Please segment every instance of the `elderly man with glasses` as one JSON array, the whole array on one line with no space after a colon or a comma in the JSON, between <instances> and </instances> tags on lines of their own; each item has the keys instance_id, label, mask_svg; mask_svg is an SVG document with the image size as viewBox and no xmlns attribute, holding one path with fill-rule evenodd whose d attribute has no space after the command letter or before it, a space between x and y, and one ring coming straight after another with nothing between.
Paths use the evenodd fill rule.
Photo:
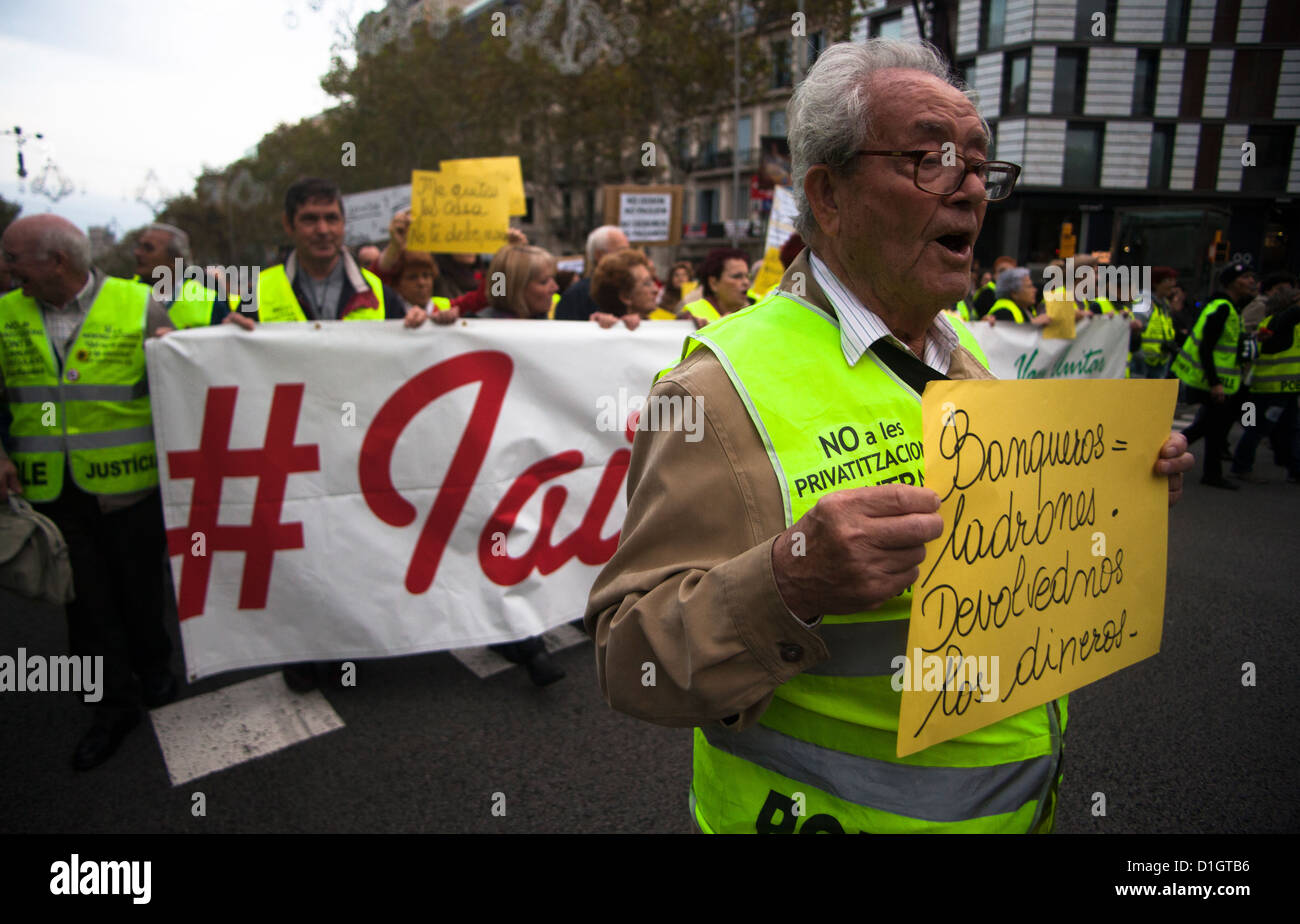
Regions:
<instances>
[{"instance_id":1,"label":"elderly man with glasses","mask_svg":"<svg viewBox=\"0 0 1300 924\"><path fill-rule=\"evenodd\" d=\"M891 686L892 660L905 649L911 594L927 542L940 536L939 497L922 485L920 393L929 379L990 377L980 349L964 326L941 313L968 288L972 249L989 203L1010 195L1020 168L987 159L989 132L968 95L953 84L942 58L928 45L884 39L833 46L823 52L789 103L788 120L800 233L808 243L772 296L691 335L684 359L656 383L651 395L699 402L706 422L701 440L667 428L637 433L628 475L629 504L618 550L593 586L586 615L602 689L613 708L661 725L694 727L692 822L705 832L1028 832L1052 829L1066 715L1064 698L900 760L895 755L900 696ZM1180 437L1172 437L1155 467L1170 476L1171 503L1192 460ZM842 449L841 466L827 463L828 444Z\"/></svg>"}]
</instances>

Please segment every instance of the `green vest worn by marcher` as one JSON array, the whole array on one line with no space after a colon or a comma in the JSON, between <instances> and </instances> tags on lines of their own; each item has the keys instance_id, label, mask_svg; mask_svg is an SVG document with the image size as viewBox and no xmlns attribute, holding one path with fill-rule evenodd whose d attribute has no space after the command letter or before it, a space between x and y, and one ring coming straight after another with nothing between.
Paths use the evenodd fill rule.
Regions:
<instances>
[{"instance_id":1,"label":"green vest worn by marcher","mask_svg":"<svg viewBox=\"0 0 1300 924\"><path fill-rule=\"evenodd\" d=\"M696 728L691 802L696 822L704 832L833 831L862 832L1026 832L1051 829L1067 704L1064 697L901 759L895 755L902 692L894 691L895 657L905 653L911 605L910 589L871 612L825 616L819 630L831 652L831 660L814 666L776 689L770 706L755 725L737 734L718 727ZM782 491L787 526L794 523L827 491L891 483L924 485L920 396L868 351L853 368L844 361L838 321L802 299L777 291L762 302L709 325L688 337L683 356L702 346L716 354L761 436ZM946 316L964 345L984 364L988 362L963 323ZM837 453L829 458L821 433L836 433ZM802 812L794 812L798 793L802 794Z\"/></svg>"},{"instance_id":2,"label":"green vest worn by marcher","mask_svg":"<svg viewBox=\"0 0 1300 924\"><path fill-rule=\"evenodd\" d=\"M306 321L307 317L297 300L283 265L277 265L261 271L258 278L258 290L256 300L259 322L274 322ZM365 268L359 268L363 277L378 301L378 306L355 310L341 319L347 321L372 320L384 320L385 314L383 287L379 278Z\"/></svg>"},{"instance_id":3,"label":"green vest worn by marcher","mask_svg":"<svg viewBox=\"0 0 1300 924\"><path fill-rule=\"evenodd\" d=\"M1226 394L1235 394L1239 389L1243 370L1237 363L1237 353L1242 326L1239 313L1228 299L1217 299L1210 302L1202 311L1192 331L1175 358L1171 368L1174 374L1190 387L1205 390L1211 387L1201 365L1200 346L1203 332L1207 319L1216 312L1221 305L1228 305L1229 316L1221 335L1213 350L1215 369Z\"/></svg>"},{"instance_id":4,"label":"green vest worn by marcher","mask_svg":"<svg viewBox=\"0 0 1300 924\"><path fill-rule=\"evenodd\" d=\"M1152 309L1148 317L1147 323L1142 333L1140 350L1143 357L1149 365L1158 366L1164 363L1168 354L1174 351L1176 332L1170 313L1152 300Z\"/></svg>"},{"instance_id":5,"label":"green vest worn by marcher","mask_svg":"<svg viewBox=\"0 0 1300 924\"><path fill-rule=\"evenodd\" d=\"M77 486L90 494L124 494L157 486L158 482L150 400L143 347L150 291L147 285L108 276L101 287L60 370L48 338L38 302L17 290L0 298L0 360L12 418L13 458L27 499L36 503L56 500L62 492L66 460Z\"/></svg>"},{"instance_id":6,"label":"green vest worn by marcher","mask_svg":"<svg viewBox=\"0 0 1300 924\"><path fill-rule=\"evenodd\" d=\"M711 322L719 320L721 317L714 306L706 299L702 298L683 304L682 309L690 313L696 317Z\"/></svg>"},{"instance_id":7,"label":"green vest worn by marcher","mask_svg":"<svg viewBox=\"0 0 1300 924\"><path fill-rule=\"evenodd\" d=\"M989 310L988 315L992 315L999 310L1003 309L1007 309L1011 311L1013 315L1015 323L1025 323L1026 319L1023 311L1018 304L1009 299L1004 298L996 301L991 305Z\"/></svg>"},{"instance_id":8,"label":"green vest worn by marcher","mask_svg":"<svg viewBox=\"0 0 1300 924\"><path fill-rule=\"evenodd\" d=\"M956 303L955 309L959 317L964 321L973 321L972 312L964 299Z\"/></svg>"},{"instance_id":9,"label":"green vest worn by marcher","mask_svg":"<svg viewBox=\"0 0 1300 924\"><path fill-rule=\"evenodd\" d=\"M215 291L204 286L193 278L185 278L179 292L168 307L168 315L173 327L181 329L209 326L212 322L215 301L218 296ZM230 301L233 306L238 304L238 297L232 295ZM137 274L132 277L133 281L142 282Z\"/></svg>"},{"instance_id":10,"label":"green vest worn by marcher","mask_svg":"<svg viewBox=\"0 0 1300 924\"><path fill-rule=\"evenodd\" d=\"M1292 343L1286 350L1275 354L1261 354L1254 362L1255 373L1251 387L1252 391L1260 393L1293 393L1300 392L1300 324L1292 329ZM1261 321L1260 330L1268 330L1274 317L1270 315Z\"/></svg>"}]
</instances>

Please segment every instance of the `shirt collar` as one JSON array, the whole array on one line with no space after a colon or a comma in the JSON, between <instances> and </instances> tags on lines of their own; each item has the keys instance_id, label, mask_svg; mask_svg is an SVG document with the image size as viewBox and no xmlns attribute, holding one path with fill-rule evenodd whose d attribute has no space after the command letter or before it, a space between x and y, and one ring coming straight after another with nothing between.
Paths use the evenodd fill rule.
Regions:
<instances>
[{"instance_id":1,"label":"shirt collar","mask_svg":"<svg viewBox=\"0 0 1300 924\"><path fill-rule=\"evenodd\" d=\"M910 353L910 349L895 337L884 322L860 300L856 294L839 280L820 258L810 251L810 263L815 281L826 295L840 320L842 351L849 366L855 366L867 349L883 338L888 340ZM941 373L947 374L952 352L961 344L952 326L937 315L926 332L924 362Z\"/></svg>"}]
</instances>

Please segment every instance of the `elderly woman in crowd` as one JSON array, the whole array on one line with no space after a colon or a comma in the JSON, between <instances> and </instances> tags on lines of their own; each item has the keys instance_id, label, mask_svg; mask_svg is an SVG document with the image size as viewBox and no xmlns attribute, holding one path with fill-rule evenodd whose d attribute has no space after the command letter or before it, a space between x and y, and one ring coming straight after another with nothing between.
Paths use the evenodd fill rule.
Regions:
<instances>
[{"instance_id":1,"label":"elderly woman in crowd","mask_svg":"<svg viewBox=\"0 0 1300 924\"><path fill-rule=\"evenodd\" d=\"M649 258L641 252L629 249L606 255L599 263L592 279L591 294L600 309L591 316L591 320L606 328L614 326L621 317L628 329L635 329L642 319L657 320L676 320L677 314L655 306L656 286Z\"/></svg>"},{"instance_id":2,"label":"elderly woman in crowd","mask_svg":"<svg viewBox=\"0 0 1300 924\"><path fill-rule=\"evenodd\" d=\"M985 318L991 326L998 320L1004 320L1041 326L1050 323L1051 317L1047 313L1033 314L1033 309L1037 299L1037 290L1033 283L1028 268L1014 267L1002 271L997 278L996 287L996 299Z\"/></svg>"}]
</instances>

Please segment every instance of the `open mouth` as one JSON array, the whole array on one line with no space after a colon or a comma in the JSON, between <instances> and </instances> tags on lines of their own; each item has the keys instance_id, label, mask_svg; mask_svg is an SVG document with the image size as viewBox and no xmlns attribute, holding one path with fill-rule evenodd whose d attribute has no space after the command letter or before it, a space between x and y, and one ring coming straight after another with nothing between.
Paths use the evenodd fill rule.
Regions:
<instances>
[{"instance_id":1,"label":"open mouth","mask_svg":"<svg viewBox=\"0 0 1300 924\"><path fill-rule=\"evenodd\" d=\"M953 233L936 238L935 242L955 255L962 256L968 251L970 244L970 239L969 235L962 233Z\"/></svg>"}]
</instances>

